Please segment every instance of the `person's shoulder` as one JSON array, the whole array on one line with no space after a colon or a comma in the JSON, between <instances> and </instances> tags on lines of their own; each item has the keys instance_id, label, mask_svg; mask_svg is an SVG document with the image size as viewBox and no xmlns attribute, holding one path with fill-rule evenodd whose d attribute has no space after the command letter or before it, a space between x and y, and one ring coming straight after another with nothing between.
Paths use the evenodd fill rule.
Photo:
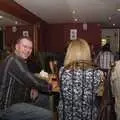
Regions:
<instances>
[{"instance_id":1,"label":"person's shoulder","mask_svg":"<svg viewBox=\"0 0 120 120\"><path fill-rule=\"evenodd\" d=\"M116 68L120 67L120 60L116 60L118 61L115 61L114 66Z\"/></svg>"},{"instance_id":2,"label":"person's shoulder","mask_svg":"<svg viewBox=\"0 0 120 120\"><path fill-rule=\"evenodd\" d=\"M104 74L102 70L101 69L96 67L96 68L89 69L93 72L95 73L93 74L103 75Z\"/></svg>"},{"instance_id":3,"label":"person's shoulder","mask_svg":"<svg viewBox=\"0 0 120 120\"><path fill-rule=\"evenodd\" d=\"M60 67L59 71L60 70L61 72L64 68L64 67L65 66Z\"/></svg>"},{"instance_id":4,"label":"person's shoulder","mask_svg":"<svg viewBox=\"0 0 120 120\"><path fill-rule=\"evenodd\" d=\"M10 61L8 60L13 59L13 56L11 55L10 55L6 56L7 57L3 60L2 61L3 64L5 61Z\"/></svg>"},{"instance_id":5,"label":"person's shoulder","mask_svg":"<svg viewBox=\"0 0 120 120\"><path fill-rule=\"evenodd\" d=\"M62 72L68 70L63 66L61 67L60 67L59 71Z\"/></svg>"},{"instance_id":6,"label":"person's shoulder","mask_svg":"<svg viewBox=\"0 0 120 120\"><path fill-rule=\"evenodd\" d=\"M67 68L63 66L59 69L59 71L61 74L65 72L66 73L68 74L72 72L73 70L74 69Z\"/></svg>"},{"instance_id":7,"label":"person's shoulder","mask_svg":"<svg viewBox=\"0 0 120 120\"><path fill-rule=\"evenodd\" d=\"M120 66L120 60L115 61L115 65L114 63L115 67Z\"/></svg>"},{"instance_id":8,"label":"person's shoulder","mask_svg":"<svg viewBox=\"0 0 120 120\"><path fill-rule=\"evenodd\" d=\"M118 71L120 71L120 60L117 61L116 60L113 66L112 71L112 72L115 71L113 72Z\"/></svg>"}]
</instances>

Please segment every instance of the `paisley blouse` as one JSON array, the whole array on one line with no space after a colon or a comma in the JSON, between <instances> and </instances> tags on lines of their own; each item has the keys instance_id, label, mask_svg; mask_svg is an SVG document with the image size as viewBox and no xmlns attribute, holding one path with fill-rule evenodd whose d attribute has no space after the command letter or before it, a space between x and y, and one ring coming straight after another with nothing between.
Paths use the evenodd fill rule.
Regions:
<instances>
[{"instance_id":1,"label":"paisley blouse","mask_svg":"<svg viewBox=\"0 0 120 120\"><path fill-rule=\"evenodd\" d=\"M101 76L101 72L102 71L91 68L85 70L77 69L77 68L73 70L69 69L65 69L63 66L60 70L59 76L60 76L60 97L58 108L59 114L59 120L96 120L98 112L98 109L95 103L95 97L98 86L100 82Z\"/></svg>"}]
</instances>

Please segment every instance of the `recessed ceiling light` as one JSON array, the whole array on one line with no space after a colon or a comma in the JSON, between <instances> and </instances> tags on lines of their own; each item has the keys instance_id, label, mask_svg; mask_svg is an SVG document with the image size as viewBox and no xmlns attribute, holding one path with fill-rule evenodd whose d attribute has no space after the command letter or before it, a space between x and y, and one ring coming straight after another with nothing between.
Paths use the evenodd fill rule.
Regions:
<instances>
[{"instance_id":1,"label":"recessed ceiling light","mask_svg":"<svg viewBox=\"0 0 120 120\"><path fill-rule=\"evenodd\" d=\"M16 26L18 23L18 21L15 21Z\"/></svg>"},{"instance_id":2,"label":"recessed ceiling light","mask_svg":"<svg viewBox=\"0 0 120 120\"><path fill-rule=\"evenodd\" d=\"M74 21L77 22L78 20L79 19L75 18Z\"/></svg>"},{"instance_id":3,"label":"recessed ceiling light","mask_svg":"<svg viewBox=\"0 0 120 120\"><path fill-rule=\"evenodd\" d=\"M107 18L110 20L113 18L109 17Z\"/></svg>"},{"instance_id":4,"label":"recessed ceiling light","mask_svg":"<svg viewBox=\"0 0 120 120\"><path fill-rule=\"evenodd\" d=\"M0 19L2 19L4 17L0 15Z\"/></svg>"},{"instance_id":5,"label":"recessed ceiling light","mask_svg":"<svg viewBox=\"0 0 120 120\"><path fill-rule=\"evenodd\" d=\"M120 12L120 8L118 8L117 11Z\"/></svg>"},{"instance_id":6,"label":"recessed ceiling light","mask_svg":"<svg viewBox=\"0 0 120 120\"><path fill-rule=\"evenodd\" d=\"M114 22L113 25L114 26L115 26Z\"/></svg>"},{"instance_id":7,"label":"recessed ceiling light","mask_svg":"<svg viewBox=\"0 0 120 120\"><path fill-rule=\"evenodd\" d=\"M74 10L73 9L72 14L75 14L77 12Z\"/></svg>"}]
</instances>

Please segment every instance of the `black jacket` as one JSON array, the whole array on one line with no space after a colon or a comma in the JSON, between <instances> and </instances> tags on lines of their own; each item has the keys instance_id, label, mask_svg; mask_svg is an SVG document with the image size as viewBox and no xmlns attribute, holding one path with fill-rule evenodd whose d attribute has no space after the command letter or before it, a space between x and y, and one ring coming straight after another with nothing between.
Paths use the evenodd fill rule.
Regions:
<instances>
[{"instance_id":1,"label":"black jacket","mask_svg":"<svg viewBox=\"0 0 120 120\"><path fill-rule=\"evenodd\" d=\"M38 89L39 91L46 92L48 91L48 83L46 81L42 80L36 80L39 78L37 78L31 73L30 73L24 60L14 54L8 56L3 62L0 66L0 109L5 109L11 105L17 103L24 102L28 102L27 99L28 94L29 90L33 87Z\"/></svg>"}]
</instances>

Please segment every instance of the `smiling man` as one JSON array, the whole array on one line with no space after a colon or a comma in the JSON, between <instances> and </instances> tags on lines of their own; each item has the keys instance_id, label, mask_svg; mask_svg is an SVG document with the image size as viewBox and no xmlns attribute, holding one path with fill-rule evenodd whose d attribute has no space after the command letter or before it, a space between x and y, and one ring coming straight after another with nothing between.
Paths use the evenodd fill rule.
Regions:
<instances>
[{"instance_id":1,"label":"smiling man","mask_svg":"<svg viewBox=\"0 0 120 120\"><path fill-rule=\"evenodd\" d=\"M47 110L33 105L28 103L28 94L26 93L29 93L31 89L35 88L36 89L39 91L46 92L48 92L48 86L49 84L44 80L39 80L39 83L36 77L31 73L29 71L27 67L25 59L26 61L31 54L33 45L31 39L27 37L24 37L17 40L15 47L15 52L7 57L3 62L0 67L0 108L2 112L3 110L3 119L10 120L27 120L25 119L34 120L52 120L52 114L51 112Z\"/></svg>"},{"instance_id":2,"label":"smiling man","mask_svg":"<svg viewBox=\"0 0 120 120\"><path fill-rule=\"evenodd\" d=\"M32 46L33 48L32 41L30 39L26 38L22 38L20 41L20 38L17 42L16 47L15 45L16 50L15 51L16 55L20 56L21 58L26 59L31 55L32 51Z\"/></svg>"}]
</instances>

